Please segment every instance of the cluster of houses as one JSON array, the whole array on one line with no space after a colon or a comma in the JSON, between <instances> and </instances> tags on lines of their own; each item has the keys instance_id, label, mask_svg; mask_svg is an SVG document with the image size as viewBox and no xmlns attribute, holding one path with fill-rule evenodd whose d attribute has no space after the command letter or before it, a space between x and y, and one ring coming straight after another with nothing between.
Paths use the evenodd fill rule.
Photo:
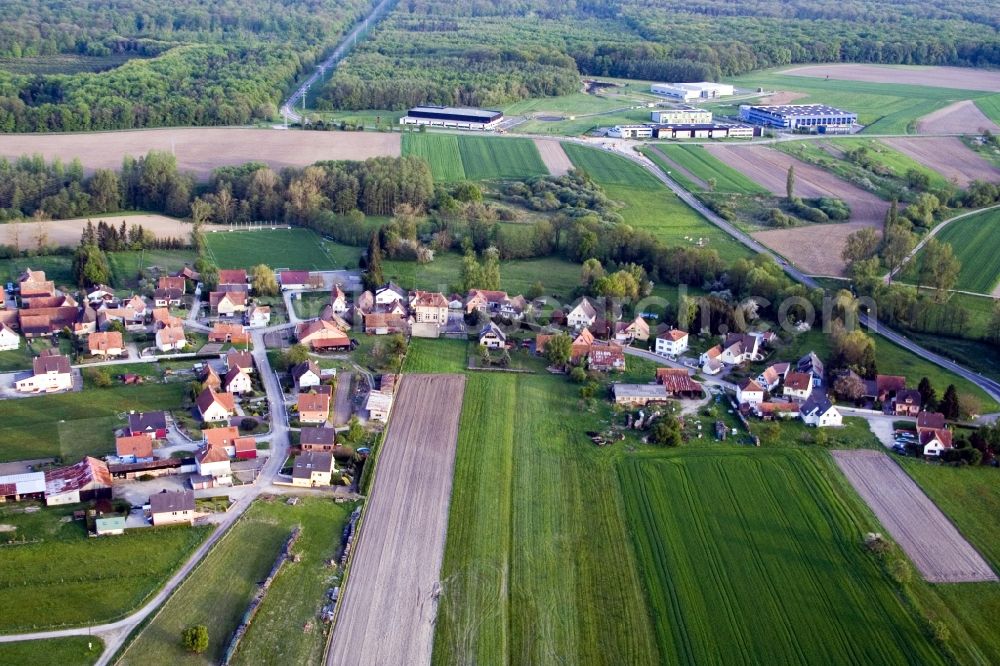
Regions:
<instances>
[{"instance_id":1,"label":"cluster of houses","mask_svg":"<svg viewBox=\"0 0 1000 666\"><path fill-rule=\"evenodd\" d=\"M807 424L819 427L842 426L842 414L828 398L822 389L824 373L823 363L814 352L810 352L794 363L776 363L769 366L755 378L748 378L736 385L736 402L742 414L752 414L764 420L779 418L799 418ZM742 348L747 351L751 350L750 340L753 336L743 336ZM724 351L729 351L731 345L723 346Z\"/></svg>"}]
</instances>

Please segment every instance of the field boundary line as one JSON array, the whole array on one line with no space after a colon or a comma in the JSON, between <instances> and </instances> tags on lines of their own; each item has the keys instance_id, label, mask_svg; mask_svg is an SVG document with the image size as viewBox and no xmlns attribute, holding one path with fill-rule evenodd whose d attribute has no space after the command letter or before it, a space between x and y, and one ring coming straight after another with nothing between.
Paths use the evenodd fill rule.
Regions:
<instances>
[{"instance_id":1,"label":"field boundary line","mask_svg":"<svg viewBox=\"0 0 1000 666\"><path fill-rule=\"evenodd\" d=\"M883 281L888 282L908 265L912 261L927 242L944 228L953 222L981 213L986 212L1000 208L1000 204L993 205L976 209L957 215L941 222L933 228L921 239L910 253L906 256L901 264L895 270L891 270L883 276Z\"/></svg>"}]
</instances>

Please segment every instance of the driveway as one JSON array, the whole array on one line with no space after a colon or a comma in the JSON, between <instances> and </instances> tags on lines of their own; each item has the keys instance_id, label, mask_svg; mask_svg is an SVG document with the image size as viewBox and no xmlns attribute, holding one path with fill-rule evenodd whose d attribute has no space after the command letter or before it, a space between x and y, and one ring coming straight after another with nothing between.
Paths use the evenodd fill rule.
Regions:
<instances>
[{"instance_id":1,"label":"driveway","mask_svg":"<svg viewBox=\"0 0 1000 666\"><path fill-rule=\"evenodd\" d=\"M338 375L335 398L333 421L334 426L346 425L350 419L352 411L352 403L351 386L353 375L351 372L343 372Z\"/></svg>"}]
</instances>

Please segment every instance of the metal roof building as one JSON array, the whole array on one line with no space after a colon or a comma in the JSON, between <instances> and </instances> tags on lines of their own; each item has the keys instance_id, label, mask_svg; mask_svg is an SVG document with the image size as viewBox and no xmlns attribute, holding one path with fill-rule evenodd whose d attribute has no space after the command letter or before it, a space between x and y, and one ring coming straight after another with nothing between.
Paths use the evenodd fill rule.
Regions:
<instances>
[{"instance_id":1,"label":"metal roof building","mask_svg":"<svg viewBox=\"0 0 1000 666\"><path fill-rule=\"evenodd\" d=\"M740 119L746 122L784 129L814 129L820 132L824 132L831 128L851 128L857 124L857 114L826 105L815 104L811 105L782 105L762 106L740 105Z\"/></svg>"},{"instance_id":2,"label":"metal roof building","mask_svg":"<svg viewBox=\"0 0 1000 666\"><path fill-rule=\"evenodd\" d=\"M503 119L503 112L496 110L456 107L434 106L428 105L411 108L400 120L400 124L423 125L464 129L475 129L479 130L494 129Z\"/></svg>"}]
</instances>

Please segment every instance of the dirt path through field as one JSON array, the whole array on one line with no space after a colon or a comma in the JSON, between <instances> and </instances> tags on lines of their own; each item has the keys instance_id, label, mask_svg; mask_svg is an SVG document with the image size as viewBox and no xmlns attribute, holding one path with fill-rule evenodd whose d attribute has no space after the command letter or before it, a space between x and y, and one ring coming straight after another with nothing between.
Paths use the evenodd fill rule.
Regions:
<instances>
[{"instance_id":1,"label":"dirt path through field","mask_svg":"<svg viewBox=\"0 0 1000 666\"><path fill-rule=\"evenodd\" d=\"M573 166L559 142L555 140L533 139L544 164L552 176L561 176L566 174Z\"/></svg>"},{"instance_id":2,"label":"dirt path through field","mask_svg":"<svg viewBox=\"0 0 1000 666\"><path fill-rule=\"evenodd\" d=\"M932 134L936 133L945 134L968 134L988 130L992 132L1000 132L1000 127L990 119L970 100L963 100L949 105L918 119L916 124L917 134Z\"/></svg>"},{"instance_id":3,"label":"dirt path through field","mask_svg":"<svg viewBox=\"0 0 1000 666\"><path fill-rule=\"evenodd\" d=\"M179 219L153 214L129 214L115 215L111 214L65 220L56 220L41 222L25 222L0 224L0 244L14 245L14 239L22 249L35 247L40 226L47 236L49 245L58 246L75 246L79 243L82 231L88 219L96 226L101 220L118 227L124 219L127 226L138 224L161 238L188 238L191 228L190 224Z\"/></svg>"},{"instance_id":4,"label":"dirt path through field","mask_svg":"<svg viewBox=\"0 0 1000 666\"><path fill-rule=\"evenodd\" d=\"M891 83L968 90L1000 92L1000 72L988 70L957 67L929 66L894 66L859 64L828 64L797 67L784 70L777 73L785 75L876 83Z\"/></svg>"},{"instance_id":5,"label":"dirt path through field","mask_svg":"<svg viewBox=\"0 0 1000 666\"><path fill-rule=\"evenodd\" d=\"M936 171L949 180L953 180L962 188L966 187L974 180L993 182L1000 181L1000 169L993 165L970 149L957 137L924 137L920 138L887 138L880 141Z\"/></svg>"},{"instance_id":6,"label":"dirt path through field","mask_svg":"<svg viewBox=\"0 0 1000 666\"><path fill-rule=\"evenodd\" d=\"M328 666L345 666L375 664L403 664L423 666L431 663L440 573L446 537L456 445L465 384L463 375L407 375L402 379L376 469L375 485L371 492L359 537L355 543L349 575L342 594L327 659Z\"/></svg>"},{"instance_id":7,"label":"dirt path through field","mask_svg":"<svg viewBox=\"0 0 1000 666\"><path fill-rule=\"evenodd\" d=\"M15 158L24 155L40 154L50 160L58 157L67 163L78 157L88 173L99 168L120 169L125 155L141 156L152 150L172 152L176 155L179 168L205 180L217 166L242 164L251 161L261 161L275 169L306 166L321 160L359 160L381 156L397 156L401 154L401 135L396 133L366 132L330 132L265 129L218 128L182 128L74 134L0 134L0 157Z\"/></svg>"},{"instance_id":8,"label":"dirt path through field","mask_svg":"<svg viewBox=\"0 0 1000 666\"><path fill-rule=\"evenodd\" d=\"M870 450L831 451L836 464L892 537L910 558L923 577L930 582L945 583L997 581L997 576L983 558L911 478L886 453Z\"/></svg>"},{"instance_id":9,"label":"dirt path through field","mask_svg":"<svg viewBox=\"0 0 1000 666\"><path fill-rule=\"evenodd\" d=\"M659 148L655 146L650 147L665 163L669 164L671 168L677 171L701 189L706 191L710 189L707 183L673 160L663 151Z\"/></svg>"}]
</instances>

